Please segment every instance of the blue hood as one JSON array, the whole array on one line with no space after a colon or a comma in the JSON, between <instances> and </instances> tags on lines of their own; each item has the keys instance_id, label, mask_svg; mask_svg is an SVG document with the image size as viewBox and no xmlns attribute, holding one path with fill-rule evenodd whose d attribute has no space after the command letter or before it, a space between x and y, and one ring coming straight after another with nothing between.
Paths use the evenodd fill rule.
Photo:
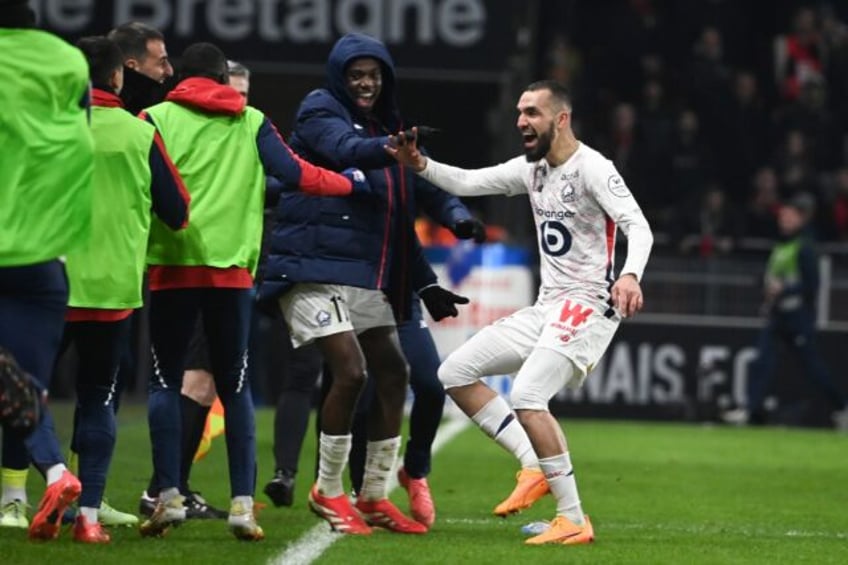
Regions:
<instances>
[{"instance_id":1,"label":"blue hood","mask_svg":"<svg viewBox=\"0 0 848 565\"><path fill-rule=\"evenodd\" d=\"M374 107L374 113L384 126L393 131L401 128L401 122L397 106L395 92L395 74L393 61L385 45L377 39L367 35L356 33L350 33L340 38L333 47L330 53L327 64L327 73L328 89L336 99L343 103L352 115L364 118L361 111L355 105L346 88L345 79L345 70L352 60L363 57L371 57L380 61L382 68L382 87L380 95Z\"/></svg>"}]
</instances>

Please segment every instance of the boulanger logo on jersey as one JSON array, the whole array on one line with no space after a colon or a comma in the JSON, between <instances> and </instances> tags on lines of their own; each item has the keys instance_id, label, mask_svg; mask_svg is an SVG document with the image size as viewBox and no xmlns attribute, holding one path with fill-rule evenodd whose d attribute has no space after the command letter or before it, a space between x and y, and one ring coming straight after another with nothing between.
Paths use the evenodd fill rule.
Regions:
<instances>
[{"instance_id":1,"label":"boulanger logo on jersey","mask_svg":"<svg viewBox=\"0 0 848 565\"><path fill-rule=\"evenodd\" d=\"M536 215L547 219L551 219L562 220L566 218L570 218L575 216L575 213L568 210L547 210L540 207L535 207L534 212Z\"/></svg>"}]
</instances>

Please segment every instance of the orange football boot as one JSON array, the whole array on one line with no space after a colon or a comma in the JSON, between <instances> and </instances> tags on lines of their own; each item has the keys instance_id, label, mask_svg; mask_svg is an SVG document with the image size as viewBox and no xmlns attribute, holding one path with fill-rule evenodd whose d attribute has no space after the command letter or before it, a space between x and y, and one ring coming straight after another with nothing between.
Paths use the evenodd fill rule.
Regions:
<instances>
[{"instance_id":1,"label":"orange football boot","mask_svg":"<svg viewBox=\"0 0 848 565\"><path fill-rule=\"evenodd\" d=\"M503 501L495 507L494 514L503 517L516 513L529 508L538 500L549 492L548 484L543 472L539 469L532 469L524 468L519 471L516 476L517 482L516 486L508 498Z\"/></svg>"}]
</instances>

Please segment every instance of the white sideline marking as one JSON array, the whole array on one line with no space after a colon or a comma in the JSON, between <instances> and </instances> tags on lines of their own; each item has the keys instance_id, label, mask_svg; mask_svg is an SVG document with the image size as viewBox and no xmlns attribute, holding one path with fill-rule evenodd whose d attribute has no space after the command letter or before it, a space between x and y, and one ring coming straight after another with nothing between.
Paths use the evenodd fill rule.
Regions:
<instances>
[{"instance_id":1,"label":"white sideline marking","mask_svg":"<svg viewBox=\"0 0 848 565\"><path fill-rule=\"evenodd\" d=\"M269 560L269 565L308 565L318 558L334 543L345 535L333 532L326 522L322 521L299 538L288 545L284 551ZM469 425L471 420L463 416L449 420L439 428L432 447L432 455L436 453ZM391 474L389 485L389 491L394 490L398 485L395 472Z\"/></svg>"}]
</instances>

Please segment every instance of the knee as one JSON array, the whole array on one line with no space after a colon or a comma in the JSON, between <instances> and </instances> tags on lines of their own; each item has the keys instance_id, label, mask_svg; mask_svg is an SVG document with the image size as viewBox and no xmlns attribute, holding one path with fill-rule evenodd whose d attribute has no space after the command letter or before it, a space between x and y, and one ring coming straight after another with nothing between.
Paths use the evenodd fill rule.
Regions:
<instances>
[{"instance_id":1,"label":"knee","mask_svg":"<svg viewBox=\"0 0 848 565\"><path fill-rule=\"evenodd\" d=\"M444 389L448 389L472 384L479 380L482 376L468 364L460 362L453 356L449 356L440 366L438 370L438 378Z\"/></svg>"},{"instance_id":2,"label":"knee","mask_svg":"<svg viewBox=\"0 0 848 565\"><path fill-rule=\"evenodd\" d=\"M374 379L374 385L379 395L383 397L387 394L405 397L409 379L409 366L400 349L387 351L383 350L382 355L376 356L372 355L372 361L368 366L369 377Z\"/></svg>"},{"instance_id":3,"label":"knee","mask_svg":"<svg viewBox=\"0 0 848 565\"><path fill-rule=\"evenodd\" d=\"M366 379L366 368L363 360L353 359L349 359L339 363L334 363L331 368L333 382L332 386L337 387L350 388L358 390L364 387Z\"/></svg>"},{"instance_id":4,"label":"knee","mask_svg":"<svg viewBox=\"0 0 848 565\"><path fill-rule=\"evenodd\" d=\"M548 409L542 409L516 408L515 411L517 419L522 427L526 429L529 425L532 427L533 423L541 418L546 418L548 413Z\"/></svg>"},{"instance_id":5,"label":"knee","mask_svg":"<svg viewBox=\"0 0 848 565\"><path fill-rule=\"evenodd\" d=\"M420 401L425 402L440 403L444 402L445 396L445 389L441 382L436 374L430 374L427 379L423 379L413 382L413 390L416 402Z\"/></svg>"},{"instance_id":6,"label":"knee","mask_svg":"<svg viewBox=\"0 0 848 565\"><path fill-rule=\"evenodd\" d=\"M187 370L184 374L181 393L185 396L193 400L202 406L211 406L214 401L217 393L212 373L202 370Z\"/></svg>"},{"instance_id":7,"label":"knee","mask_svg":"<svg viewBox=\"0 0 848 565\"><path fill-rule=\"evenodd\" d=\"M417 401L432 402L443 402L445 395L444 387L438 377L438 363L427 363L417 367L411 368L410 379L410 386Z\"/></svg>"},{"instance_id":8,"label":"knee","mask_svg":"<svg viewBox=\"0 0 848 565\"><path fill-rule=\"evenodd\" d=\"M522 417L532 418L534 412L548 412L548 407L549 399L541 394L539 390L523 386L519 382L515 382L509 396L511 406L516 412L519 419L523 424Z\"/></svg>"}]
</instances>

